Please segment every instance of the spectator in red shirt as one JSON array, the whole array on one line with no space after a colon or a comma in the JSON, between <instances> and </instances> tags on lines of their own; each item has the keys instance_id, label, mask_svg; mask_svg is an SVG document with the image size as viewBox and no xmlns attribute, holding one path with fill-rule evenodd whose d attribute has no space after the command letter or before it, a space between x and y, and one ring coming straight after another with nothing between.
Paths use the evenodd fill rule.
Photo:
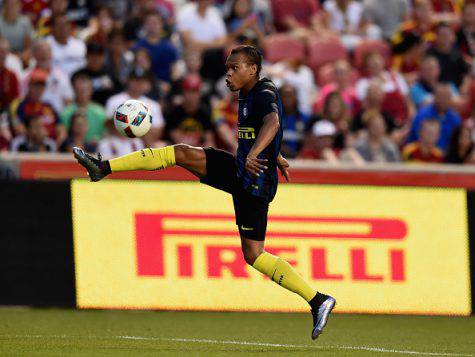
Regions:
<instances>
[{"instance_id":1,"label":"spectator in red shirt","mask_svg":"<svg viewBox=\"0 0 475 357\"><path fill-rule=\"evenodd\" d=\"M14 99L19 96L19 82L17 77L14 72L6 68L6 59L10 49L9 42L5 39L0 39L0 110L7 108Z\"/></svg>"},{"instance_id":2,"label":"spectator in red shirt","mask_svg":"<svg viewBox=\"0 0 475 357\"><path fill-rule=\"evenodd\" d=\"M403 159L407 162L426 162L439 163L443 161L444 157L443 152L436 146L440 132L440 125L438 120L425 120L422 124L419 134L419 140L405 146L403 150Z\"/></svg>"},{"instance_id":3,"label":"spectator in red shirt","mask_svg":"<svg viewBox=\"0 0 475 357\"><path fill-rule=\"evenodd\" d=\"M10 110L10 118L15 136L27 134L25 124L27 118L36 117L41 117L46 130L49 137L56 140L57 144L61 144L66 137L66 131L63 125L59 124L59 120L58 116L51 105L42 101L41 98L44 92L48 75L44 70L36 69L31 72L28 92L25 98L18 98L11 103Z\"/></svg>"}]
</instances>

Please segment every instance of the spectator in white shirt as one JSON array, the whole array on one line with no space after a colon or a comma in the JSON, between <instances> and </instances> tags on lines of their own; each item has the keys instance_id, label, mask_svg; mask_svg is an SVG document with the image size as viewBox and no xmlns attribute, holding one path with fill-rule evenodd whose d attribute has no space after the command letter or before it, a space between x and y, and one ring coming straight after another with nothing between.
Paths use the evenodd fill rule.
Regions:
<instances>
[{"instance_id":1,"label":"spectator in white shirt","mask_svg":"<svg viewBox=\"0 0 475 357\"><path fill-rule=\"evenodd\" d=\"M33 57L35 61L34 67L26 71L22 84L22 95L25 95L28 88L29 78L31 72L34 68L38 68L42 69L48 73L45 91L42 97L42 100L51 104L57 113L61 113L66 105L72 102L74 95L70 79L63 71L52 63L52 53L50 44L45 39L36 39L33 44Z\"/></svg>"},{"instance_id":2,"label":"spectator in white shirt","mask_svg":"<svg viewBox=\"0 0 475 357\"><path fill-rule=\"evenodd\" d=\"M153 147L161 139L165 122L162 113L161 108L159 103L145 96L145 93L149 93L151 86L150 75L143 71L144 70L137 69L130 74L127 84L126 90L111 97L109 99L106 104L106 114L108 118L112 118L118 106L130 99L135 99L143 102L152 112L152 127L148 133L143 138L144 141L147 147Z\"/></svg>"},{"instance_id":3,"label":"spectator in white shirt","mask_svg":"<svg viewBox=\"0 0 475 357\"><path fill-rule=\"evenodd\" d=\"M76 38L71 35L71 25L65 14L52 19L52 35L50 35L45 39L51 44L52 52L53 64L57 66L65 72L69 76L76 71L85 66L86 60L85 58L86 54L86 48L85 43L81 40Z\"/></svg>"},{"instance_id":4,"label":"spectator in white shirt","mask_svg":"<svg viewBox=\"0 0 475 357\"><path fill-rule=\"evenodd\" d=\"M224 47L226 40L226 27L220 12L212 5L212 1L208 0L201 0L196 3L192 3L185 6L181 9L177 16L177 28L187 49L195 49L200 51L204 51L210 49Z\"/></svg>"},{"instance_id":5,"label":"spectator in white shirt","mask_svg":"<svg viewBox=\"0 0 475 357\"><path fill-rule=\"evenodd\" d=\"M323 8L326 12L324 17L327 28L340 36L341 40L345 47L351 50L355 48L364 38L379 39L381 38L381 30L378 26L368 23L364 24L362 20L363 10L363 6L359 1L351 0L328 0L323 4Z\"/></svg>"}]
</instances>

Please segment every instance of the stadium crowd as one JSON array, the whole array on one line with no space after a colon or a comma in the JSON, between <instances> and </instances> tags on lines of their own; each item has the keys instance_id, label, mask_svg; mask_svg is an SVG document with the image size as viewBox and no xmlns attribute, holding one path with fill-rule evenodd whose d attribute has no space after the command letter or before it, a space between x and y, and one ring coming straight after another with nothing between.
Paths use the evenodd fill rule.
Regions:
<instances>
[{"instance_id":1,"label":"stadium crowd","mask_svg":"<svg viewBox=\"0 0 475 357\"><path fill-rule=\"evenodd\" d=\"M363 164L367 162L439 162L475 164L475 2L451 0L179 0L2 0L0 15L0 151L27 152L69 152L74 145L91 152L99 152L107 159L149 146L155 147L180 142L196 146L215 146L234 152L237 147L237 95L226 89L224 61L231 48L239 44L254 44L265 54L262 75L271 78L279 88L282 100L284 137L282 151L286 157ZM152 109L153 129L142 139L128 139L120 136L114 128L112 117L118 105L130 98L142 100Z\"/></svg>"}]
</instances>

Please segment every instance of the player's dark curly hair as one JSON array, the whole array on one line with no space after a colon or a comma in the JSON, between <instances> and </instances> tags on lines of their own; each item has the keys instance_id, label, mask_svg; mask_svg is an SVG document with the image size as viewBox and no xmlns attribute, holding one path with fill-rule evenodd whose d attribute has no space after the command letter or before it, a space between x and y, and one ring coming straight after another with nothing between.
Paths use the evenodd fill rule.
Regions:
<instances>
[{"instance_id":1,"label":"player's dark curly hair","mask_svg":"<svg viewBox=\"0 0 475 357\"><path fill-rule=\"evenodd\" d=\"M249 45L241 45L232 49L230 55L243 54L246 56L248 64L252 65L256 65L257 69L256 75L259 77L262 67L262 59L263 57L261 52L256 47Z\"/></svg>"}]
</instances>

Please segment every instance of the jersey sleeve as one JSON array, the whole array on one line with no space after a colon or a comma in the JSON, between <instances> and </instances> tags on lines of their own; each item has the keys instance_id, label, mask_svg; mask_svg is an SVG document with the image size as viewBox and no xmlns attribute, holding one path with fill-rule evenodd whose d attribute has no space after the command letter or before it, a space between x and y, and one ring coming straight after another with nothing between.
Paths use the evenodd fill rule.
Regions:
<instances>
[{"instance_id":1,"label":"jersey sleeve","mask_svg":"<svg viewBox=\"0 0 475 357\"><path fill-rule=\"evenodd\" d=\"M276 93L269 89L265 89L258 94L256 98L256 107L260 118L263 119L267 115L273 112L278 113L278 105Z\"/></svg>"}]
</instances>

